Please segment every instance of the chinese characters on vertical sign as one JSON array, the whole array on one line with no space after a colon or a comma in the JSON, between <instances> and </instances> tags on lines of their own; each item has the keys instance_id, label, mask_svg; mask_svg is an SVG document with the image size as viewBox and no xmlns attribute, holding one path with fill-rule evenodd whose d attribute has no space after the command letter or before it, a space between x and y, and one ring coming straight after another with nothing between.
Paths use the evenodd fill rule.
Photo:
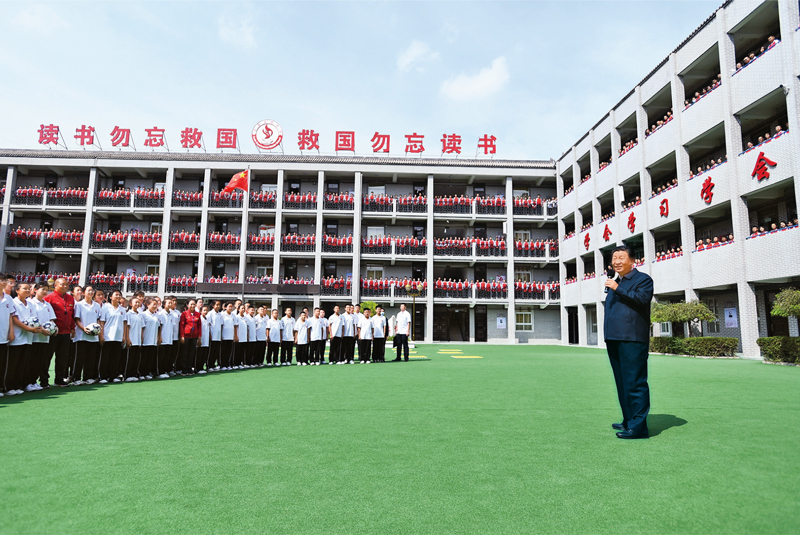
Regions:
<instances>
[{"instance_id":1,"label":"chinese characters on vertical sign","mask_svg":"<svg viewBox=\"0 0 800 535\"><path fill-rule=\"evenodd\" d=\"M585 249L588 250L590 246L590 237L589 233L587 233L584 238L584 241Z\"/></svg>"},{"instance_id":2,"label":"chinese characters on vertical sign","mask_svg":"<svg viewBox=\"0 0 800 535\"><path fill-rule=\"evenodd\" d=\"M635 215L632 211L628 218L627 226L632 234L635 230L635 225L636 219Z\"/></svg>"},{"instance_id":3,"label":"chinese characters on vertical sign","mask_svg":"<svg viewBox=\"0 0 800 535\"><path fill-rule=\"evenodd\" d=\"M712 181L712 177L708 177L703 184L701 191L701 197L706 204L710 204L712 200L713 196L713 189L715 185Z\"/></svg>"},{"instance_id":4,"label":"chinese characters on vertical sign","mask_svg":"<svg viewBox=\"0 0 800 535\"><path fill-rule=\"evenodd\" d=\"M660 214L661 217L668 217L669 215L669 206L668 199L664 198L661 202L659 206Z\"/></svg>"},{"instance_id":5,"label":"chinese characters on vertical sign","mask_svg":"<svg viewBox=\"0 0 800 535\"><path fill-rule=\"evenodd\" d=\"M778 164L777 163L766 158L763 150L759 155L757 159L756 164L752 173L751 172L751 177L757 177L758 182L769 178L770 174L767 166L774 167Z\"/></svg>"},{"instance_id":6,"label":"chinese characters on vertical sign","mask_svg":"<svg viewBox=\"0 0 800 535\"><path fill-rule=\"evenodd\" d=\"M603 237L606 243L607 242L609 241L612 234L613 234L609 227L606 223L605 228L603 233Z\"/></svg>"}]
</instances>

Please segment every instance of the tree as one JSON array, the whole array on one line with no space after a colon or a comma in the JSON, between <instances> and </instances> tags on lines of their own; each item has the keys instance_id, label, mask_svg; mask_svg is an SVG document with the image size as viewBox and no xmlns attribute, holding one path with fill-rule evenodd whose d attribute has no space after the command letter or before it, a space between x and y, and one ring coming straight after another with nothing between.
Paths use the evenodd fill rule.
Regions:
<instances>
[{"instance_id":1,"label":"tree","mask_svg":"<svg viewBox=\"0 0 800 535\"><path fill-rule=\"evenodd\" d=\"M800 290L793 288L786 288L777 294L771 311L772 316L788 317L791 316L800 317Z\"/></svg>"},{"instance_id":2,"label":"tree","mask_svg":"<svg viewBox=\"0 0 800 535\"><path fill-rule=\"evenodd\" d=\"M716 316L710 311L706 305L695 300L695 301L675 303L653 303L651 306L651 323L681 323L699 321L717 321ZM688 335L691 336L691 328Z\"/></svg>"},{"instance_id":3,"label":"tree","mask_svg":"<svg viewBox=\"0 0 800 535\"><path fill-rule=\"evenodd\" d=\"M369 309L371 312L371 316L374 316L376 311L377 306L378 306L376 302L372 301L365 301L360 304L360 306L362 314L365 309Z\"/></svg>"}]
</instances>

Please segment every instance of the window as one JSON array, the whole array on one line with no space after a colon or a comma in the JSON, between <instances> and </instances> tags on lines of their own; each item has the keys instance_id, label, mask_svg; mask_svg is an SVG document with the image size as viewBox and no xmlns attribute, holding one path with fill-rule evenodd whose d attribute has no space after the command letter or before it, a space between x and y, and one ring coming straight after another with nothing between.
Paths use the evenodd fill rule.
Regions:
<instances>
[{"instance_id":1,"label":"window","mask_svg":"<svg viewBox=\"0 0 800 535\"><path fill-rule=\"evenodd\" d=\"M416 239L420 240L424 238L425 236L425 227L423 226L414 226L413 229L413 234Z\"/></svg>"},{"instance_id":2,"label":"window","mask_svg":"<svg viewBox=\"0 0 800 535\"><path fill-rule=\"evenodd\" d=\"M384 236L385 234L385 227L367 227L367 238L374 237Z\"/></svg>"},{"instance_id":3,"label":"window","mask_svg":"<svg viewBox=\"0 0 800 535\"><path fill-rule=\"evenodd\" d=\"M273 267L270 265L257 265L256 268L256 276L260 278L266 276L272 277Z\"/></svg>"},{"instance_id":4,"label":"window","mask_svg":"<svg viewBox=\"0 0 800 535\"><path fill-rule=\"evenodd\" d=\"M297 261L291 260L286 262L284 268L284 277L288 279L288 278L292 278L297 279Z\"/></svg>"},{"instance_id":5,"label":"window","mask_svg":"<svg viewBox=\"0 0 800 535\"><path fill-rule=\"evenodd\" d=\"M261 187L261 191L264 192L276 192L277 190L277 185L275 184L262 184Z\"/></svg>"},{"instance_id":6,"label":"window","mask_svg":"<svg viewBox=\"0 0 800 535\"><path fill-rule=\"evenodd\" d=\"M374 196L384 195L385 193L385 186L368 186L367 196L371 194L376 195Z\"/></svg>"},{"instance_id":7,"label":"window","mask_svg":"<svg viewBox=\"0 0 800 535\"><path fill-rule=\"evenodd\" d=\"M261 225L259 228L259 235L262 236L274 236L275 232L275 228L274 225Z\"/></svg>"},{"instance_id":8,"label":"window","mask_svg":"<svg viewBox=\"0 0 800 535\"><path fill-rule=\"evenodd\" d=\"M298 194L302 193L301 192L301 186L300 182L290 182L289 187L289 193Z\"/></svg>"},{"instance_id":9,"label":"window","mask_svg":"<svg viewBox=\"0 0 800 535\"><path fill-rule=\"evenodd\" d=\"M590 325L590 332L595 335L598 331L597 318L597 312L596 308L591 308L589 313Z\"/></svg>"},{"instance_id":10,"label":"window","mask_svg":"<svg viewBox=\"0 0 800 535\"><path fill-rule=\"evenodd\" d=\"M381 279L383 278L383 265L367 265L366 274L366 278Z\"/></svg>"},{"instance_id":11,"label":"window","mask_svg":"<svg viewBox=\"0 0 800 535\"><path fill-rule=\"evenodd\" d=\"M524 241L529 240L531 235L529 230L515 230L514 235L514 239L517 241Z\"/></svg>"},{"instance_id":12,"label":"window","mask_svg":"<svg viewBox=\"0 0 800 535\"><path fill-rule=\"evenodd\" d=\"M164 182L156 182L154 185L154 189L157 190L165 190L166 188L166 183Z\"/></svg>"},{"instance_id":13,"label":"window","mask_svg":"<svg viewBox=\"0 0 800 535\"><path fill-rule=\"evenodd\" d=\"M159 272L159 265L155 264L148 264L146 268L146 274L149 275L157 275Z\"/></svg>"},{"instance_id":14,"label":"window","mask_svg":"<svg viewBox=\"0 0 800 535\"><path fill-rule=\"evenodd\" d=\"M326 190L328 193L335 194L339 194L340 185L338 181L329 181L326 186Z\"/></svg>"},{"instance_id":15,"label":"window","mask_svg":"<svg viewBox=\"0 0 800 535\"><path fill-rule=\"evenodd\" d=\"M326 223L325 227L325 231L327 235L336 236L338 235L338 223L334 222L329 222L331 223Z\"/></svg>"},{"instance_id":16,"label":"window","mask_svg":"<svg viewBox=\"0 0 800 535\"><path fill-rule=\"evenodd\" d=\"M473 193L475 196L486 197L486 191L485 184L474 184L473 189Z\"/></svg>"},{"instance_id":17,"label":"window","mask_svg":"<svg viewBox=\"0 0 800 535\"><path fill-rule=\"evenodd\" d=\"M299 230L299 223L295 222L287 222L287 226L288 234L297 234Z\"/></svg>"},{"instance_id":18,"label":"window","mask_svg":"<svg viewBox=\"0 0 800 535\"><path fill-rule=\"evenodd\" d=\"M518 310L516 313L516 331L533 331L533 317L532 311L528 310Z\"/></svg>"},{"instance_id":19,"label":"window","mask_svg":"<svg viewBox=\"0 0 800 535\"><path fill-rule=\"evenodd\" d=\"M425 193L425 187L426 187L425 183L415 183L413 186L414 194L415 196L424 195Z\"/></svg>"},{"instance_id":20,"label":"window","mask_svg":"<svg viewBox=\"0 0 800 535\"><path fill-rule=\"evenodd\" d=\"M514 190L513 192L513 196L516 197L529 197L531 193L527 190Z\"/></svg>"},{"instance_id":21,"label":"window","mask_svg":"<svg viewBox=\"0 0 800 535\"><path fill-rule=\"evenodd\" d=\"M662 322L664 323L660 323L660 330L661 336L672 336L672 326L671 322Z\"/></svg>"},{"instance_id":22,"label":"window","mask_svg":"<svg viewBox=\"0 0 800 535\"><path fill-rule=\"evenodd\" d=\"M526 269L515 269L515 281L520 280L524 282L531 282L531 272Z\"/></svg>"},{"instance_id":23,"label":"window","mask_svg":"<svg viewBox=\"0 0 800 535\"><path fill-rule=\"evenodd\" d=\"M708 333L720 333L720 324L719 320L718 307L716 299L707 299L706 304L711 312L716 317L716 321L707 322L707 329Z\"/></svg>"},{"instance_id":24,"label":"window","mask_svg":"<svg viewBox=\"0 0 800 535\"><path fill-rule=\"evenodd\" d=\"M159 232L159 234L162 230L162 223L158 222L151 222L150 225L150 231L153 232Z\"/></svg>"},{"instance_id":25,"label":"window","mask_svg":"<svg viewBox=\"0 0 800 535\"><path fill-rule=\"evenodd\" d=\"M328 262L324 264L324 277L326 278L331 276L336 277L337 275L336 263L330 262Z\"/></svg>"},{"instance_id":26,"label":"window","mask_svg":"<svg viewBox=\"0 0 800 535\"><path fill-rule=\"evenodd\" d=\"M476 238L486 239L487 237L487 230L486 226L482 226L476 225L474 228L474 234Z\"/></svg>"}]
</instances>

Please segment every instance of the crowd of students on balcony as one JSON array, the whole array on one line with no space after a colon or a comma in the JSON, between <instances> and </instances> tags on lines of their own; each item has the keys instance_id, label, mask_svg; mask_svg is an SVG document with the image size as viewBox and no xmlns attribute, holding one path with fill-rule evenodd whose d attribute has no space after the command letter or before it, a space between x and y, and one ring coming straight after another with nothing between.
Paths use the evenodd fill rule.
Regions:
<instances>
[{"instance_id":1,"label":"crowd of students on balcony","mask_svg":"<svg viewBox=\"0 0 800 535\"><path fill-rule=\"evenodd\" d=\"M683 251L682 246L676 245L674 243L671 247L662 251L656 251L656 257L654 262L659 262L683 256Z\"/></svg>"},{"instance_id":2,"label":"crowd of students on balcony","mask_svg":"<svg viewBox=\"0 0 800 535\"><path fill-rule=\"evenodd\" d=\"M574 184L571 184L571 185L565 188L564 195L565 196L574 191Z\"/></svg>"},{"instance_id":3,"label":"crowd of students on balcony","mask_svg":"<svg viewBox=\"0 0 800 535\"><path fill-rule=\"evenodd\" d=\"M44 231L38 229L17 227L17 229L12 229L9 233L8 247L25 247L38 248L40 243L40 239L44 238L43 248L80 248L84 235L83 231L59 229L51 229Z\"/></svg>"},{"instance_id":4,"label":"crowd of students on balcony","mask_svg":"<svg viewBox=\"0 0 800 535\"><path fill-rule=\"evenodd\" d=\"M144 232L137 230L131 231L131 243L132 249L159 249L162 238L162 234L156 231L150 232Z\"/></svg>"},{"instance_id":5,"label":"crowd of students on balcony","mask_svg":"<svg viewBox=\"0 0 800 535\"><path fill-rule=\"evenodd\" d=\"M196 290L197 276L186 275L184 274L179 276L169 275L166 281L166 291L170 293L182 293L193 292Z\"/></svg>"},{"instance_id":6,"label":"crowd of students on balcony","mask_svg":"<svg viewBox=\"0 0 800 535\"><path fill-rule=\"evenodd\" d=\"M154 188L147 188L137 187L134 191L134 206L144 208L155 208L164 207L165 192L163 188L156 189Z\"/></svg>"},{"instance_id":7,"label":"crowd of students on balcony","mask_svg":"<svg viewBox=\"0 0 800 535\"><path fill-rule=\"evenodd\" d=\"M694 96L690 99L685 99L685 106L684 110L687 109L712 92L715 89L721 85L722 74L718 74L718 75L710 80L705 87L695 92Z\"/></svg>"},{"instance_id":8,"label":"crowd of students on balcony","mask_svg":"<svg viewBox=\"0 0 800 535\"><path fill-rule=\"evenodd\" d=\"M554 239L538 239L519 240L515 240L514 244L515 250L515 256L520 257L541 257L545 256L548 248L550 252L550 256L557 256L558 252L558 242Z\"/></svg>"},{"instance_id":9,"label":"crowd of students on balcony","mask_svg":"<svg viewBox=\"0 0 800 535\"><path fill-rule=\"evenodd\" d=\"M598 168L598 173L603 170L611 164L612 162L611 158L608 159L610 160L600 162Z\"/></svg>"},{"instance_id":10,"label":"crowd of students on balcony","mask_svg":"<svg viewBox=\"0 0 800 535\"><path fill-rule=\"evenodd\" d=\"M506 253L506 242L504 237L500 236L493 238L485 239L472 236L467 238L447 238L435 239L435 254L447 256L472 256L472 245L476 245L476 256L504 256Z\"/></svg>"},{"instance_id":11,"label":"crowd of students on balcony","mask_svg":"<svg viewBox=\"0 0 800 535\"><path fill-rule=\"evenodd\" d=\"M85 188L49 188L47 191L47 204L50 205L77 206L85 206L88 195L88 190ZM37 204L41 202L40 200L33 204ZM38 195L41 199L41 194Z\"/></svg>"},{"instance_id":12,"label":"crowd of students on balcony","mask_svg":"<svg viewBox=\"0 0 800 535\"><path fill-rule=\"evenodd\" d=\"M127 278L124 273L110 274L104 273L101 271L97 271L97 272L90 274L87 283L98 289L106 290L110 288L120 289Z\"/></svg>"},{"instance_id":13,"label":"crowd of students on balcony","mask_svg":"<svg viewBox=\"0 0 800 535\"><path fill-rule=\"evenodd\" d=\"M559 289L559 283L556 281L523 281L518 279L514 283L515 299L524 299L543 300L547 298L548 294L550 299L554 299Z\"/></svg>"},{"instance_id":14,"label":"crowd of students on balcony","mask_svg":"<svg viewBox=\"0 0 800 535\"><path fill-rule=\"evenodd\" d=\"M353 238L352 234L348 234L348 236L338 236L326 234L323 238L323 252L336 253L353 253Z\"/></svg>"},{"instance_id":15,"label":"crowd of students on balcony","mask_svg":"<svg viewBox=\"0 0 800 535\"><path fill-rule=\"evenodd\" d=\"M589 272L586 272L584 273L583 280L587 280L594 279L596 275L597 274L593 271Z\"/></svg>"},{"instance_id":16,"label":"crowd of students on balcony","mask_svg":"<svg viewBox=\"0 0 800 535\"><path fill-rule=\"evenodd\" d=\"M695 171L691 172L689 178L690 180L727 162L727 154L725 154L724 157L720 157L716 159L712 158L704 166L699 164Z\"/></svg>"},{"instance_id":17,"label":"crowd of students on balcony","mask_svg":"<svg viewBox=\"0 0 800 535\"><path fill-rule=\"evenodd\" d=\"M394 205L394 199L390 196L383 194L374 195L376 194L372 193L362 199L362 210L372 212L392 212Z\"/></svg>"},{"instance_id":18,"label":"crowd of students on balcony","mask_svg":"<svg viewBox=\"0 0 800 535\"><path fill-rule=\"evenodd\" d=\"M462 194L463 195L441 196L434 197L434 212L441 213L448 213L461 214L472 213L472 205L474 204L477 214L504 214L506 207L506 200L501 197L481 197L479 194L472 198L466 196Z\"/></svg>"},{"instance_id":19,"label":"crowd of students on balcony","mask_svg":"<svg viewBox=\"0 0 800 535\"><path fill-rule=\"evenodd\" d=\"M108 249L125 249L127 246L127 242L129 234L128 230L106 231L96 231L91 234L91 248Z\"/></svg>"},{"instance_id":20,"label":"crowd of students on balcony","mask_svg":"<svg viewBox=\"0 0 800 535\"><path fill-rule=\"evenodd\" d=\"M550 198L544 201L538 194L535 199L527 195L514 197L513 203L513 213L516 215L545 215L544 210L547 209L548 215L553 215L553 211L557 208L557 200L554 198Z\"/></svg>"},{"instance_id":21,"label":"crowd of students on balcony","mask_svg":"<svg viewBox=\"0 0 800 535\"><path fill-rule=\"evenodd\" d=\"M202 206L202 192L198 191L178 190L173 192L173 207L198 207Z\"/></svg>"},{"instance_id":22,"label":"crowd of students on balcony","mask_svg":"<svg viewBox=\"0 0 800 535\"><path fill-rule=\"evenodd\" d=\"M351 283L350 279L345 280L343 276L337 277L330 275L327 277L323 277L320 286L321 295L350 295Z\"/></svg>"},{"instance_id":23,"label":"crowd of students on balcony","mask_svg":"<svg viewBox=\"0 0 800 535\"><path fill-rule=\"evenodd\" d=\"M788 221L781 221L777 223L771 223L767 229L763 226L754 226L751 230L751 235L746 239L749 239L767 235L792 229L798 228L798 219L794 218L793 220Z\"/></svg>"},{"instance_id":24,"label":"crowd of students on balcony","mask_svg":"<svg viewBox=\"0 0 800 535\"><path fill-rule=\"evenodd\" d=\"M362 297L387 297L391 295L392 288L399 286L400 282L397 278L383 278L377 279L370 277L363 277L360 279L361 293Z\"/></svg>"},{"instance_id":25,"label":"crowd of students on balcony","mask_svg":"<svg viewBox=\"0 0 800 535\"><path fill-rule=\"evenodd\" d=\"M622 156L623 155L633 148L638 144L638 137L636 137L624 143L621 149L618 149L618 156Z\"/></svg>"},{"instance_id":26,"label":"crowd of students on balcony","mask_svg":"<svg viewBox=\"0 0 800 535\"><path fill-rule=\"evenodd\" d=\"M763 54L771 49L780 42L780 38L773 35L770 35L765 42L763 42L761 46L746 54L736 65L736 69L733 75L737 74L740 71L762 56Z\"/></svg>"},{"instance_id":27,"label":"crowd of students on balcony","mask_svg":"<svg viewBox=\"0 0 800 535\"><path fill-rule=\"evenodd\" d=\"M248 234L247 249L253 251L274 251L275 236L272 234L263 235L259 233L254 233L252 232Z\"/></svg>"},{"instance_id":28,"label":"crowd of students on balcony","mask_svg":"<svg viewBox=\"0 0 800 535\"><path fill-rule=\"evenodd\" d=\"M132 195L131 189L125 188L113 189L107 188L102 188L97 193L95 201L95 205L99 207L125 207L130 206L130 202Z\"/></svg>"},{"instance_id":29,"label":"crowd of students on balcony","mask_svg":"<svg viewBox=\"0 0 800 535\"><path fill-rule=\"evenodd\" d=\"M668 181L663 184L652 190L651 199L674 188L678 186L678 181L676 177Z\"/></svg>"},{"instance_id":30,"label":"crowd of students on balcony","mask_svg":"<svg viewBox=\"0 0 800 535\"><path fill-rule=\"evenodd\" d=\"M575 236L575 232L576 231L572 230L565 233L563 240L566 240L570 238Z\"/></svg>"},{"instance_id":31,"label":"crowd of students on balcony","mask_svg":"<svg viewBox=\"0 0 800 535\"><path fill-rule=\"evenodd\" d=\"M593 223L590 221L581 226L580 231L581 232L583 232L587 230L593 226Z\"/></svg>"},{"instance_id":32,"label":"crowd of students on balcony","mask_svg":"<svg viewBox=\"0 0 800 535\"><path fill-rule=\"evenodd\" d=\"M745 149L743 153L749 152L751 150L764 144L766 144L788 132L789 130L789 126L786 122L786 129L782 128L780 124L775 125L772 137L768 131L763 135L755 138L756 143L754 145L753 141L748 141L745 145Z\"/></svg>"},{"instance_id":33,"label":"crowd of students on balcony","mask_svg":"<svg viewBox=\"0 0 800 535\"><path fill-rule=\"evenodd\" d=\"M233 276L228 276L227 273L219 276L208 276L204 279L206 283L225 284L241 284L238 273ZM315 284L313 277L302 277L298 278L290 277L282 277L277 280L276 284L286 284L309 285ZM275 279L271 276L266 275L261 277L255 275L251 275L245 278L244 282L248 284L272 284Z\"/></svg>"},{"instance_id":34,"label":"crowd of students on balcony","mask_svg":"<svg viewBox=\"0 0 800 535\"><path fill-rule=\"evenodd\" d=\"M600 221L601 223L609 220L615 216L615 212L612 210L610 213L604 214L601 216Z\"/></svg>"},{"instance_id":35,"label":"crowd of students on balcony","mask_svg":"<svg viewBox=\"0 0 800 535\"><path fill-rule=\"evenodd\" d=\"M188 232L183 229L180 231L172 231L170 234L169 246L171 249L188 250L195 250L199 248L200 236L196 231Z\"/></svg>"},{"instance_id":36,"label":"crowd of students on balcony","mask_svg":"<svg viewBox=\"0 0 800 535\"><path fill-rule=\"evenodd\" d=\"M234 234L229 231L225 233L215 231L208 234L207 248L213 250L233 250L238 249L241 241L241 238L239 234Z\"/></svg>"},{"instance_id":37,"label":"crowd of students on balcony","mask_svg":"<svg viewBox=\"0 0 800 535\"><path fill-rule=\"evenodd\" d=\"M672 108L670 108L666 115L663 116L663 119L656 120L656 124L652 125L649 129L647 129L645 133L646 137L650 136L673 119Z\"/></svg>"},{"instance_id":38,"label":"crowd of students on balcony","mask_svg":"<svg viewBox=\"0 0 800 535\"><path fill-rule=\"evenodd\" d=\"M392 237L390 236L380 235L382 236L376 236L362 237L361 246L362 253L373 254L391 254Z\"/></svg>"},{"instance_id":39,"label":"crowd of students on balcony","mask_svg":"<svg viewBox=\"0 0 800 535\"><path fill-rule=\"evenodd\" d=\"M312 234L304 234L293 233L289 234L281 235L281 250L288 252L304 252L313 253L315 250L316 236Z\"/></svg>"},{"instance_id":40,"label":"crowd of students on balcony","mask_svg":"<svg viewBox=\"0 0 800 535\"><path fill-rule=\"evenodd\" d=\"M329 192L325 194L324 207L327 210L354 210L354 193L333 193Z\"/></svg>"},{"instance_id":41,"label":"crowd of students on balcony","mask_svg":"<svg viewBox=\"0 0 800 535\"><path fill-rule=\"evenodd\" d=\"M417 213L425 212L427 209L427 199L425 195L419 194L416 195L409 194L405 195L401 195L397 197L397 208L399 212L410 213L416 212Z\"/></svg>"},{"instance_id":42,"label":"crowd of students on balcony","mask_svg":"<svg viewBox=\"0 0 800 535\"><path fill-rule=\"evenodd\" d=\"M317 197L316 193L306 193L302 194L298 193L286 192L284 195L284 208L291 209L316 209Z\"/></svg>"},{"instance_id":43,"label":"crowd of students on balcony","mask_svg":"<svg viewBox=\"0 0 800 535\"><path fill-rule=\"evenodd\" d=\"M274 209L277 196L276 191L272 190L266 191L250 191L250 207L254 209Z\"/></svg>"},{"instance_id":44,"label":"crowd of students on balcony","mask_svg":"<svg viewBox=\"0 0 800 535\"><path fill-rule=\"evenodd\" d=\"M235 190L231 193L220 190L215 190L210 192L210 206L220 208L239 208L243 207L244 193L240 190Z\"/></svg>"},{"instance_id":45,"label":"crowd of students on balcony","mask_svg":"<svg viewBox=\"0 0 800 535\"><path fill-rule=\"evenodd\" d=\"M59 278L64 278L68 283L71 286L78 284L80 277L80 273L50 272L45 273L43 272L32 273L34 272L12 272L11 274L17 282L23 282L31 284L40 283L48 283L48 281L54 281Z\"/></svg>"},{"instance_id":46,"label":"crowd of students on balcony","mask_svg":"<svg viewBox=\"0 0 800 535\"><path fill-rule=\"evenodd\" d=\"M584 183L591 179L592 177L592 175L591 174L587 174L583 176L583 177L580 181L579 185Z\"/></svg>"},{"instance_id":47,"label":"crowd of students on balcony","mask_svg":"<svg viewBox=\"0 0 800 535\"><path fill-rule=\"evenodd\" d=\"M706 238L705 242L701 239L696 242L696 247L695 252L698 252L734 243L734 236L732 233L727 235L714 236L713 238Z\"/></svg>"},{"instance_id":48,"label":"crowd of students on balcony","mask_svg":"<svg viewBox=\"0 0 800 535\"><path fill-rule=\"evenodd\" d=\"M640 196L637 195L633 200L628 201L624 199L621 203L622 205L622 212L624 212L641 204L641 200Z\"/></svg>"}]
</instances>

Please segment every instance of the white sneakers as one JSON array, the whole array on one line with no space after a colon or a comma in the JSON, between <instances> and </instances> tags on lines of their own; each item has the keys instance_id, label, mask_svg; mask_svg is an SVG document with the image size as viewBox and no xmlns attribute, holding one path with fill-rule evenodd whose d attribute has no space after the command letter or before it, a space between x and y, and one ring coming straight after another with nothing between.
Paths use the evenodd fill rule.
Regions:
<instances>
[{"instance_id":1,"label":"white sneakers","mask_svg":"<svg viewBox=\"0 0 800 535\"><path fill-rule=\"evenodd\" d=\"M121 381L122 380L118 377L116 378L114 378L112 382L115 383L120 383Z\"/></svg>"},{"instance_id":2,"label":"white sneakers","mask_svg":"<svg viewBox=\"0 0 800 535\"><path fill-rule=\"evenodd\" d=\"M148 374L148 375L145 376L145 379L148 380L152 380L153 378L153 376Z\"/></svg>"},{"instance_id":3,"label":"white sneakers","mask_svg":"<svg viewBox=\"0 0 800 535\"><path fill-rule=\"evenodd\" d=\"M165 373L158 376L158 378L163 379L169 379L170 377L171 376Z\"/></svg>"},{"instance_id":4,"label":"white sneakers","mask_svg":"<svg viewBox=\"0 0 800 535\"><path fill-rule=\"evenodd\" d=\"M167 374L171 377L176 375L177 374L173 371L171 371Z\"/></svg>"},{"instance_id":5,"label":"white sneakers","mask_svg":"<svg viewBox=\"0 0 800 535\"><path fill-rule=\"evenodd\" d=\"M129 378L125 379L125 382L137 382L138 380L138 378L134 377L127 377Z\"/></svg>"},{"instance_id":6,"label":"white sneakers","mask_svg":"<svg viewBox=\"0 0 800 535\"><path fill-rule=\"evenodd\" d=\"M200 374L204 374L208 373L204 370L201 370L196 373Z\"/></svg>"},{"instance_id":7,"label":"white sneakers","mask_svg":"<svg viewBox=\"0 0 800 535\"><path fill-rule=\"evenodd\" d=\"M354 364L354 362L355 361L351 360L350 359L349 364Z\"/></svg>"},{"instance_id":8,"label":"white sneakers","mask_svg":"<svg viewBox=\"0 0 800 535\"><path fill-rule=\"evenodd\" d=\"M102 378L99 382L99 384L107 384L108 382L107 380L103 379Z\"/></svg>"},{"instance_id":9,"label":"white sneakers","mask_svg":"<svg viewBox=\"0 0 800 535\"><path fill-rule=\"evenodd\" d=\"M77 380L72 383L75 386L80 386L84 384L84 382L80 380Z\"/></svg>"},{"instance_id":10,"label":"white sneakers","mask_svg":"<svg viewBox=\"0 0 800 535\"><path fill-rule=\"evenodd\" d=\"M95 380L93 379L88 379L84 384L91 385L95 383Z\"/></svg>"}]
</instances>

